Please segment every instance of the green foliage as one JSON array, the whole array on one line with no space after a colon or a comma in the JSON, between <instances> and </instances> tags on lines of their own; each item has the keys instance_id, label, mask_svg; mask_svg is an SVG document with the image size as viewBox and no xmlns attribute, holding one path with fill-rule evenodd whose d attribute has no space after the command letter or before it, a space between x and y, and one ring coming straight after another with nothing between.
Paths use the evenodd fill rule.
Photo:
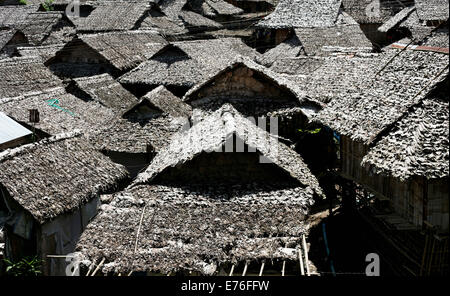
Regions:
<instances>
[{"instance_id":1,"label":"green foliage","mask_svg":"<svg viewBox=\"0 0 450 296\"><path fill-rule=\"evenodd\" d=\"M44 10L49 11L53 11L54 9L53 4L54 0L46 0L42 3L42 8L43 6Z\"/></svg>"},{"instance_id":2,"label":"green foliage","mask_svg":"<svg viewBox=\"0 0 450 296\"><path fill-rule=\"evenodd\" d=\"M308 130L298 129L299 132L303 133L314 134L318 134L321 130L321 128L317 128L313 130Z\"/></svg>"},{"instance_id":3,"label":"green foliage","mask_svg":"<svg viewBox=\"0 0 450 296\"><path fill-rule=\"evenodd\" d=\"M28 4L26 0L19 0L19 4L22 5L27 5Z\"/></svg>"},{"instance_id":4,"label":"green foliage","mask_svg":"<svg viewBox=\"0 0 450 296\"><path fill-rule=\"evenodd\" d=\"M7 266L6 269L6 275L19 276L37 276L42 272L40 271L42 260L40 259L36 256L32 257L25 257L21 259L21 260L17 262L13 262L7 259L3 259Z\"/></svg>"}]
</instances>

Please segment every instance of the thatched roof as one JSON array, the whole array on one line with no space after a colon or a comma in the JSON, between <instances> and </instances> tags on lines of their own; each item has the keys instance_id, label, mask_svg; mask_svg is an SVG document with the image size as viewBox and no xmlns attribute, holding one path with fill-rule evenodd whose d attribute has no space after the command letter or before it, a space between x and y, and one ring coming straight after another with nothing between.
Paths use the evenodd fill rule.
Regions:
<instances>
[{"instance_id":1,"label":"thatched roof","mask_svg":"<svg viewBox=\"0 0 450 296\"><path fill-rule=\"evenodd\" d=\"M375 0L342 0L342 6L343 10L352 16L358 23L363 24L380 24L384 23L396 14L406 7L412 4L412 0L398 0L393 1Z\"/></svg>"},{"instance_id":2,"label":"thatched roof","mask_svg":"<svg viewBox=\"0 0 450 296\"><path fill-rule=\"evenodd\" d=\"M21 40L25 41L27 39L26 38L22 32L18 30L14 29L1 29L0 27L0 53L2 52L5 46L12 43L16 46L22 45L17 43L20 41L13 41L16 40Z\"/></svg>"},{"instance_id":3,"label":"thatched roof","mask_svg":"<svg viewBox=\"0 0 450 296\"><path fill-rule=\"evenodd\" d=\"M150 7L149 1L104 1L98 3L95 8L88 17L81 19L77 21L77 30L82 31L98 32L105 31L125 31L138 28L140 22L146 15Z\"/></svg>"},{"instance_id":4,"label":"thatched roof","mask_svg":"<svg viewBox=\"0 0 450 296\"><path fill-rule=\"evenodd\" d=\"M360 52L371 52L373 47L372 44L362 31L357 23L346 23L327 28L299 28L295 29L295 33L298 37L304 50L307 55L327 55L333 52L347 52L351 53Z\"/></svg>"},{"instance_id":5,"label":"thatched roof","mask_svg":"<svg viewBox=\"0 0 450 296\"><path fill-rule=\"evenodd\" d=\"M415 6L411 6L405 8L398 13L387 21L381 26L377 29L378 31L383 32L387 32L397 26L402 22L412 13L416 10Z\"/></svg>"},{"instance_id":6,"label":"thatched roof","mask_svg":"<svg viewBox=\"0 0 450 296\"><path fill-rule=\"evenodd\" d=\"M160 151L164 147L169 144L172 136L183 128L187 128L187 118L177 118L167 115L163 115L158 117L143 121L132 121L122 118L118 118L104 125L103 128L91 135L89 139L96 149L103 151L108 151L132 153L147 153L147 145L151 145L156 151Z\"/></svg>"},{"instance_id":7,"label":"thatched roof","mask_svg":"<svg viewBox=\"0 0 450 296\"><path fill-rule=\"evenodd\" d=\"M283 28L295 28L294 36L283 42L273 49L267 52L268 60L262 62L267 65L271 65L274 61L274 57L294 57L299 56L303 52L308 55L327 55L331 52L349 52L370 52L372 49L372 45L353 18L346 13L339 10L339 6L337 6L336 15L327 25L317 24L299 24L287 25Z\"/></svg>"},{"instance_id":8,"label":"thatched roof","mask_svg":"<svg viewBox=\"0 0 450 296\"><path fill-rule=\"evenodd\" d=\"M406 8L397 14L385 24L382 25L378 30L382 32L386 32L391 29L406 29L411 32L411 36L407 38L406 43L409 43L411 38L414 43L419 43L428 35L432 32L435 28L431 26L427 26L425 22L420 20L417 11L417 9L413 9L408 13L409 10Z\"/></svg>"},{"instance_id":9,"label":"thatched roof","mask_svg":"<svg viewBox=\"0 0 450 296\"><path fill-rule=\"evenodd\" d=\"M240 14L244 12L242 9L235 6L223 0L205 0L204 3L208 6L218 15L235 15Z\"/></svg>"},{"instance_id":10,"label":"thatched roof","mask_svg":"<svg viewBox=\"0 0 450 296\"><path fill-rule=\"evenodd\" d=\"M32 45L41 45L44 41L48 44L53 43L59 43L65 41L69 41L75 33L74 26L70 20L61 12L57 11L52 11L50 12L35 12L28 14L22 24L15 26L22 30ZM58 30L60 37L53 36L51 35Z\"/></svg>"},{"instance_id":11,"label":"thatched roof","mask_svg":"<svg viewBox=\"0 0 450 296\"><path fill-rule=\"evenodd\" d=\"M275 9L276 10L258 23L259 27L276 29L285 28L316 27L329 27L334 26L338 16L342 0L281 0Z\"/></svg>"},{"instance_id":12,"label":"thatched roof","mask_svg":"<svg viewBox=\"0 0 450 296\"><path fill-rule=\"evenodd\" d=\"M201 153L216 151L224 145L228 138L234 135L242 139L244 143L256 149L262 155L270 160L285 171L293 178L299 181L303 186L312 188L318 196L323 194L317 180L311 173L299 154L280 142L269 134L244 117L229 104L227 104L186 131L179 133L173 137L169 145L157 154L145 172L139 174L133 183L134 185L152 182L153 179L167 169L172 167L179 166L190 161Z\"/></svg>"},{"instance_id":13,"label":"thatched roof","mask_svg":"<svg viewBox=\"0 0 450 296\"><path fill-rule=\"evenodd\" d=\"M449 16L449 0L415 0L415 3L419 17L422 20L443 21L448 20Z\"/></svg>"},{"instance_id":14,"label":"thatched roof","mask_svg":"<svg viewBox=\"0 0 450 296\"><path fill-rule=\"evenodd\" d=\"M206 0L190 0L192 1L188 1L187 6L189 9L195 12L204 16L213 18L217 16L217 11L212 8L207 2Z\"/></svg>"},{"instance_id":15,"label":"thatched roof","mask_svg":"<svg viewBox=\"0 0 450 296\"><path fill-rule=\"evenodd\" d=\"M304 97L312 101L319 102L324 105L334 100L339 100L361 92L368 87L368 81L387 60L383 54L358 54L353 57L344 56L328 57L301 57L277 60L270 69L281 74L286 78L292 81L292 83L300 86Z\"/></svg>"},{"instance_id":16,"label":"thatched roof","mask_svg":"<svg viewBox=\"0 0 450 296\"><path fill-rule=\"evenodd\" d=\"M27 57L37 57L41 63L45 63L47 61L51 58L55 56L57 52L61 50L65 45L64 43L59 43L57 44L46 45L38 46L31 46L17 47L17 51L19 52L20 56Z\"/></svg>"},{"instance_id":17,"label":"thatched roof","mask_svg":"<svg viewBox=\"0 0 450 296\"><path fill-rule=\"evenodd\" d=\"M203 16L194 12L185 10L182 10L179 15L179 17L182 21L183 22L185 27L189 30L204 29L208 29L213 30L223 28L223 25L210 19Z\"/></svg>"},{"instance_id":18,"label":"thatched roof","mask_svg":"<svg viewBox=\"0 0 450 296\"><path fill-rule=\"evenodd\" d=\"M449 30L448 26L437 30L431 33L428 37L424 39L421 45L430 47L441 48L449 48Z\"/></svg>"},{"instance_id":19,"label":"thatched roof","mask_svg":"<svg viewBox=\"0 0 450 296\"><path fill-rule=\"evenodd\" d=\"M150 11L150 15L144 20L143 27L153 26L158 27L161 34L170 35L185 33L189 31L201 29L217 29L222 27L222 25L195 12L188 9L187 0L162 0Z\"/></svg>"},{"instance_id":20,"label":"thatched roof","mask_svg":"<svg viewBox=\"0 0 450 296\"><path fill-rule=\"evenodd\" d=\"M33 93L40 92L44 90L62 86L62 81L51 72L36 58L26 58L22 57L20 58L11 58L0 60L0 99L14 97L27 94L28 93Z\"/></svg>"},{"instance_id":21,"label":"thatched roof","mask_svg":"<svg viewBox=\"0 0 450 296\"><path fill-rule=\"evenodd\" d=\"M115 67L120 70L131 69L147 59L149 54L155 52L154 45L159 48L167 42L160 36L153 32L141 31L128 31L126 32L117 32L83 35L79 35L79 39L102 56ZM69 43L66 47L70 48L74 44ZM73 50L77 50L75 47Z\"/></svg>"},{"instance_id":22,"label":"thatched roof","mask_svg":"<svg viewBox=\"0 0 450 296\"><path fill-rule=\"evenodd\" d=\"M138 103L138 99L128 91L122 87L122 85L114 80L113 77L108 74L103 74L89 77L77 78L73 80L76 87L87 96L86 98L96 101L118 113L122 112L131 105Z\"/></svg>"},{"instance_id":23,"label":"thatched roof","mask_svg":"<svg viewBox=\"0 0 450 296\"><path fill-rule=\"evenodd\" d=\"M445 81L428 95L421 103L414 107L400 120L395 124L391 131L376 144L367 154L363 159L362 165L369 165L374 172L388 174L401 179L407 179L413 176L423 176L429 179L449 177L449 111L448 88L448 76Z\"/></svg>"},{"instance_id":24,"label":"thatched roof","mask_svg":"<svg viewBox=\"0 0 450 296\"><path fill-rule=\"evenodd\" d=\"M435 47L449 48L448 41L449 32L448 23L439 25L439 27L429 26L424 21L420 20L417 9L405 9L394 17L378 29L379 31L386 32L392 29L406 29L412 34L402 41L406 44L411 42L414 44Z\"/></svg>"},{"instance_id":25,"label":"thatched roof","mask_svg":"<svg viewBox=\"0 0 450 296\"><path fill-rule=\"evenodd\" d=\"M107 259L99 271L127 274L131 271L158 272L163 274L179 271L197 271L206 275L213 274L218 264L228 262L267 260L298 260L296 249L301 243L301 235L307 233L307 227L302 221L313 202L311 190L298 187L279 188L268 185L262 186L249 185L239 186L215 186L208 189L193 186L178 188L163 186L140 185L114 195L110 204L104 204L96 217L88 226L76 247L86 264L99 263L102 258Z\"/></svg>"},{"instance_id":26,"label":"thatched roof","mask_svg":"<svg viewBox=\"0 0 450 296\"><path fill-rule=\"evenodd\" d=\"M18 121L29 124L29 109L37 109L40 114L40 122L35 124L35 127L51 135L55 135L60 133L69 132L75 129L79 129L86 133L92 133L102 128L117 117L111 109L105 107L99 103L94 101L86 102L68 93L61 87L36 94L24 95L15 98L7 99L0 99L0 110Z\"/></svg>"},{"instance_id":27,"label":"thatched roof","mask_svg":"<svg viewBox=\"0 0 450 296\"><path fill-rule=\"evenodd\" d=\"M448 48L448 23L439 25L439 27L429 26L425 22L420 19L418 12L415 6L412 6L404 9L378 28L378 31L383 32L387 32L391 30L402 29L407 29L412 35L402 40L406 45L411 42L414 44L432 47L437 47Z\"/></svg>"},{"instance_id":28,"label":"thatched roof","mask_svg":"<svg viewBox=\"0 0 450 296\"><path fill-rule=\"evenodd\" d=\"M265 52L258 60L258 62L265 66L270 67L275 61L287 58L294 58L303 55L304 53L303 47L301 42L296 34L281 43L275 47Z\"/></svg>"},{"instance_id":29,"label":"thatched roof","mask_svg":"<svg viewBox=\"0 0 450 296\"><path fill-rule=\"evenodd\" d=\"M154 9L152 9L149 14L145 17L139 27L139 29L144 30L154 30L161 34L166 35L164 36L171 35L179 35L187 33L188 31L179 19L173 19L165 15L161 12Z\"/></svg>"},{"instance_id":30,"label":"thatched roof","mask_svg":"<svg viewBox=\"0 0 450 296\"><path fill-rule=\"evenodd\" d=\"M411 106L421 101L429 88L439 81L438 77L448 70L449 56L441 53L406 50L395 56L399 51L390 49L386 63L381 65L378 75L369 77L366 87L346 97L342 97L338 100L334 100L323 110L319 113L316 119L340 133L350 137L354 140L368 143L374 140L377 135L397 120Z\"/></svg>"},{"instance_id":31,"label":"thatched roof","mask_svg":"<svg viewBox=\"0 0 450 296\"><path fill-rule=\"evenodd\" d=\"M221 39L201 40L174 42L155 54L152 58L126 74L119 78L120 83L133 84L160 85L169 85L190 87L204 78L209 73L216 71L238 55L249 55L253 57L257 56L257 52L245 45L240 39L230 38Z\"/></svg>"},{"instance_id":32,"label":"thatched roof","mask_svg":"<svg viewBox=\"0 0 450 296\"><path fill-rule=\"evenodd\" d=\"M146 104L158 110L165 115L169 115L173 117L180 117L189 118L193 109L187 104L181 100L163 86L159 86L142 97L140 101L131 105L126 112L127 113L133 112L136 108L141 105Z\"/></svg>"},{"instance_id":33,"label":"thatched roof","mask_svg":"<svg viewBox=\"0 0 450 296\"><path fill-rule=\"evenodd\" d=\"M76 210L81 206L100 194L117 187L118 182L125 179L127 175L125 168L112 162L94 149L81 137L79 132L60 135L31 144L13 149L9 149L0 153L0 183L14 200L28 212L40 223L44 223L62 214Z\"/></svg>"},{"instance_id":34,"label":"thatched roof","mask_svg":"<svg viewBox=\"0 0 450 296\"><path fill-rule=\"evenodd\" d=\"M22 5L20 6L2 6L0 10L0 27L11 27L13 28L23 23L29 14L38 10L38 6L28 5Z\"/></svg>"},{"instance_id":35,"label":"thatched roof","mask_svg":"<svg viewBox=\"0 0 450 296\"><path fill-rule=\"evenodd\" d=\"M157 3L160 9L165 15L174 20L178 19L178 17L183 8L186 4L188 0L161 0Z\"/></svg>"},{"instance_id":36,"label":"thatched roof","mask_svg":"<svg viewBox=\"0 0 450 296\"><path fill-rule=\"evenodd\" d=\"M275 94L247 93L239 89L234 94L235 90L231 89L229 93L225 94L219 90L219 93L207 91L203 94L203 90L214 84L216 79L225 75L227 76L223 82L223 83L227 83L228 79L233 76L233 71L245 71L248 75L252 76L256 73L261 77L257 79L264 79L268 81L268 83L276 85L277 88L284 91L285 97L280 99L289 99L289 97L294 98L297 103L301 103L305 101L304 93L299 85L271 70L254 62L246 57L242 58L236 58L217 71L210 74L192 88L184 95L183 100L187 102L205 98L205 100L215 99L216 97L227 96L234 96L237 98L271 98ZM252 93L253 89L241 82L242 88L247 88Z\"/></svg>"}]
</instances>

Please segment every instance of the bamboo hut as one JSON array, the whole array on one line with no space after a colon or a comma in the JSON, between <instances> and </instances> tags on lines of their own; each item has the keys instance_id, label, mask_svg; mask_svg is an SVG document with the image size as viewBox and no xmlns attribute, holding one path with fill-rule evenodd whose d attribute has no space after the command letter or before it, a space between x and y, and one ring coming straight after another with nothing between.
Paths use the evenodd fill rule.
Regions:
<instances>
[{"instance_id":1,"label":"bamboo hut","mask_svg":"<svg viewBox=\"0 0 450 296\"><path fill-rule=\"evenodd\" d=\"M47 275L64 274L66 264L65 260L53 260L47 255L65 255L72 252L79 237L91 219L96 215L100 193L111 192L120 187L120 183L127 179L127 174L124 168L112 162L94 149L82 138L81 134L75 131L67 134L62 134L39 142L8 150L0 153L0 184L1 200L0 205L6 241L5 257L14 261L23 257L36 255L43 260L43 272Z\"/></svg>"},{"instance_id":2,"label":"bamboo hut","mask_svg":"<svg viewBox=\"0 0 450 296\"><path fill-rule=\"evenodd\" d=\"M321 196L322 192L315 177L311 174L299 155L244 118L230 104L225 106L187 131L176 135L166 148L159 152L146 171L140 174L131 186L124 191L113 196L104 196L102 210L85 231L77 248L86 265L97 269L103 274L131 273L159 274L191 272L197 274L216 274L223 267L245 262L250 265L264 260L297 262L298 258L296 248L300 245L301 235L307 233L307 227L302 222L316 195ZM232 137L240 138L250 148L255 148L254 152L230 153L217 152ZM274 162L263 164L258 162L259 156L265 156ZM238 180L232 187L227 184Z\"/></svg>"},{"instance_id":3,"label":"bamboo hut","mask_svg":"<svg viewBox=\"0 0 450 296\"><path fill-rule=\"evenodd\" d=\"M444 140L448 127L448 97L444 89L448 86L448 54L417 50L394 50L394 54L370 80L370 89L356 93L345 99L334 100L314 118L320 121L340 134L340 175L351 182L343 185L349 204L356 208L356 200L360 205L368 202L376 216L367 219L376 225L388 242L404 260L413 274L419 274L421 257L424 251L425 237L419 233L430 226L439 233L448 233L448 161L448 141ZM410 241L408 249L404 247L405 241ZM355 191L355 184L362 189Z\"/></svg>"}]
</instances>

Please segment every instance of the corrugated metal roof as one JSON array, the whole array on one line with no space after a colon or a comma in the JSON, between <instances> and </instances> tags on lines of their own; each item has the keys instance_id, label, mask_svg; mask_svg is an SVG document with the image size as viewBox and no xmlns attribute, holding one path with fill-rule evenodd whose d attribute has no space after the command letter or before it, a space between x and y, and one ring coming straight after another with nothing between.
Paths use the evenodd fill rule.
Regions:
<instances>
[{"instance_id":1,"label":"corrugated metal roof","mask_svg":"<svg viewBox=\"0 0 450 296\"><path fill-rule=\"evenodd\" d=\"M32 133L32 132L21 125L6 115L4 113L0 112L0 144L3 144L14 140L23 137Z\"/></svg>"}]
</instances>

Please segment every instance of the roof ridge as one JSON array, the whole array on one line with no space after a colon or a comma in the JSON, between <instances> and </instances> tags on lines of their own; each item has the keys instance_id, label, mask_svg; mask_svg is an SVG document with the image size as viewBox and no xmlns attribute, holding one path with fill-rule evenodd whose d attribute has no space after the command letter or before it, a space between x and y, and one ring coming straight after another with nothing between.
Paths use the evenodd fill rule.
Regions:
<instances>
[{"instance_id":1,"label":"roof ridge","mask_svg":"<svg viewBox=\"0 0 450 296\"><path fill-rule=\"evenodd\" d=\"M49 138L47 138L37 142L21 146L12 149L8 149L0 153L0 163L15 157L24 153L32 151L41 146L55 143L69 139L79 137L83 135L82 130L76 129L70 132L58 134Z\"/></svg>"},{"instance_id":2,"label":"roof ridge","mask_svg":"<svg viewBox=\"0 0 450 296\"><path fill-rule=\"evenodd\" d=\"M53 92L59 91L63 90L63 91L62 95L66 95L65 89L62 85L57 87L51 88L38 91L34 91L30 92L14 97L10 97L0 98L0 104L3 104L8 103L14 101L20 101L29 97L33 97L52 93Z\"/></svg>"}]
</instances>

